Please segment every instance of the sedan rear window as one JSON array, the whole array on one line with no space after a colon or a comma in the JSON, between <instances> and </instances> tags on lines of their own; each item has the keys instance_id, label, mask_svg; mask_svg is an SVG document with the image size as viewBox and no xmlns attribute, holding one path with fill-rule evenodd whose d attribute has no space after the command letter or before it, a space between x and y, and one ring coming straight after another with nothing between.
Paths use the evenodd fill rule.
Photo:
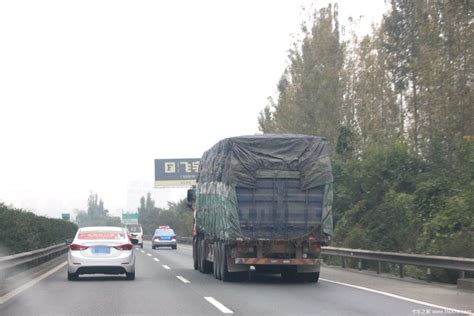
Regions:
<instances>
[{"instance_id":1,"label":"sedan rear window","mask_svg":"<svg viewBox=\"0 0 474 316\"><path fill-rule=\"evenodd\" d=\"M173 229L158 229L155 231L155 235L173 235L175 234Z\"/></svg>"},{"instance_id":2,"label":"sedan rear window","mask_svg":"<svg viewBox=\"0 0 474 316\"><path fill-rule=\"evenodd\" d=\"M141 228L140 225L136 225L132 224L133 225L126 225L127 229L132 233L139 233L141 232Z\"/></svg>"},{"instance_id":3,"label":"sedan rear window","mask_svg":"<svg viewBox=\"0 0 474 316\"><path fill-rule=\"evenodd\" d=\"M123 233L119 232L103 231L92 231L90 232L80 232L78 235L78 239L122 239L125 237Z\"/></svg>"}]
</instances>

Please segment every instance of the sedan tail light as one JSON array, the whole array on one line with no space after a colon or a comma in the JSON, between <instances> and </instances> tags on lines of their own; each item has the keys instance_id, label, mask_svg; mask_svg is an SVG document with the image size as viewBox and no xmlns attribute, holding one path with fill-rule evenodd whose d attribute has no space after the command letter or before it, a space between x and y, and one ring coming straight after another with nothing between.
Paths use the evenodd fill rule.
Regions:
<instances>
[{"instance_id":1,"label":"sedan tail light","mask_svg":"<svg viewBox=\"0 0 474 316\"><path fill-rule=\"evenodd\" d=\"M87 249L90 247L86 246L77 244L71 244L70 246L70 250L75 251L82 251Z\"/></svg>"},{"instance_id":2,"label":"sedan tail light","mask_svg":"<svg viewBox=\"0 0 474 316\"><path fill-rule=\"evenodd\" d=\"M134 244L122 244L124 245L114 246L115 249L120 250L132 250L134 246L132 245Z\"/></svg>"},{"instance_id":3,"label":"sedan tail light","mask_svg":"<svg viewBox=\"0 0 474 316\"><path fill-rule=\"evenodd\" d=\"M176 239L176 236L171 236L172 239Z\"/></svg>"}]
</instances>

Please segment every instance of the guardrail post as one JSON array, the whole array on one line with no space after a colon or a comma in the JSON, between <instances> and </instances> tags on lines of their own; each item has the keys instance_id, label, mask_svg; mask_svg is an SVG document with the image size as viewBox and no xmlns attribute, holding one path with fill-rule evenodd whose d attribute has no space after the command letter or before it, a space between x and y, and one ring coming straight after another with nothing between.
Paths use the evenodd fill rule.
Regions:
<instances>
[{"instance_id":1,"label":"guardrail post","mask_svg":"<svg viewBox=\"0 0 474 316\"><path fill-rule=\"evenodd\" d=\"M379 260L377 263L377 274L380 274L381 272L381 263Z\"/></svg>"},{"instance_id":2,"label":"guardrail post","mask_svg":"<svg viewBox=\"0 0 474 316\"><path fill-rule=\"evenodd\" d=\"M431 268L427 268L427 282L431 283L432 281L432 279Z\"/></svg>"},{"instance_id":3,"label":"guardrail post","mask_svg":"<svg viewBox=\"0 0 474 316\"><path fill-rule=\"evenodd\" d=\"M403 264L399 264L399 276L400 278L404 278L404 266Z\"/></svg>"},{"instance_id":4,"label":"guardrail post","mask_svg":"<svg viewBox=\"0 0 474 316\"><path fill-rule=\"evenodd\" d=\"M465 271L460 271L459 279L460 277L460 279L464 279L465 277Z\"/></svg>"},{"instance_id":5,"label":"guardrail post","mask_svg":"<svg viewBox=\"0 0 474 316\"><path fill-rule=\"evenodd\" d=\"M362 270L362 260L359 259L358 264L358 270Z\"/></svg>"},{"instance_id":6,"label":"guardrail post","mask_svg":"<svg viewBox=\"0 0 474 316\"><path fill-rule=\"evenodd\" d=\"M343 257L341 257L342 268L345 268L346 266L345 262L345 258Z\"/></svg>"}]
</instances>

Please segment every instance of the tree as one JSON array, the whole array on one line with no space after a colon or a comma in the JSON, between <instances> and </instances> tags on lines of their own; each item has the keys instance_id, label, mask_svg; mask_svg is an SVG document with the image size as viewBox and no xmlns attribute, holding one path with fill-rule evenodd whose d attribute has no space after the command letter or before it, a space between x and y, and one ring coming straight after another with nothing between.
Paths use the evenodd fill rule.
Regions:
<instances>
[{"instance_id":1,"label":"tree","mask_svg":"<svg viewBox=\"0 0 474 316\"><path fill-rule=\"evenodd\" d=\"M98 194L90 193L88 198L87 207L87 211L78 211L76 214L76 221L79 227L90 226L121 226L121 221L120 217L109 216L107 208L105 209L103 200L99 198Z\"/></svg>"},{"instance_id":2,"label":"tree","mask_svg":"<svg viewBox=\"0 0 474 316\"><path fill-rule=\"evenodd\" d=\"M269 105L260 113L259 124L261 132L290 132L326 136L334 145L337 135L337 126L341 123L342 91L341 79L344 56L344 48L339 39L339 27L337 5L331 5L320 10L315 14L314 23L310 32L306 32L300 48L295 44L289 55L290 64L282 76L277 86L279 95L276 104L271 100Z\"/></svg>"}]
</instances>

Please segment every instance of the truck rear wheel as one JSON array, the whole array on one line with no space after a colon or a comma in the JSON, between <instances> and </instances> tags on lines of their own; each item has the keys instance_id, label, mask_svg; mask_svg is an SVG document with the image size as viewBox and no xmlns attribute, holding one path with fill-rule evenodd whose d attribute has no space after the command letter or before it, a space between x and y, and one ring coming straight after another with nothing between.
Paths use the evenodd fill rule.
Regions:
<instances>
[{"instance_id":1,"label":"truck rear wheel","mask_svg":"<svg viewBox=\"0 0 474 316\"><path fill-rule=\"evenodd\" d=\"M214 256L213 271L214 277L217 279L219 279L219 242L216 242L214 245Z\"/></svg>"},{"instance_id":2,"label":"truck rear wheel","mask_svg":"<svg viewBox=\"0 0 474 316\"><path fill-rule=\"evenodd\" d=\"M314 272L312 273L299 273L299 278L300 278L304 281L312 283L317 283L319 279L319 272Z\"/></svg>"},{"instance_id":3,"label":"truck rear wheel","mask_svg":"<svg viewBox=\"0 0 474 316\"><path fill-rule=\"evenodd\" d=\"M228 282L232 281L233 273L229 272L228 269L227 250L224 243L222 242L220 247L221 251L220 256L221 254L221 277L222 281L227 282Z\"/></svg>"},{"instance_id":4,"label":"truck rear wheel","mask_svg":"<svg viewBox=\"0 0 474 316\"><path fill-rule=\"evenodd\" d=\"M296 271L296 267L290 267L286 268L282 268L281 275L282 279L286 281L295 281L296 279L297 274Z\"/></svg>"},{"instance_id":5,"label":"truck rear wheel","mask_svg":"<svg viewBox=\"0 0 474 316\"><path fill-rule=\"evenodd\" d=\"M198 263L197 252L198 254L197 247L198 240L195 236L193 239L193 266L194 270L198 270Z\"/></svg>"},{"instance_id":6,"label":"truck rear wheel","mask_svg":"<svg viewBox=\"0 0 474 316\"><path fill-rule=\"evenodd\" d=\"M202 273L207 274L211 272L211 263L205 259L206 257L206 253L205 240L201 239L199 245L199 260L198 258L199 271Z\"/></svg>"}]
</instances>

